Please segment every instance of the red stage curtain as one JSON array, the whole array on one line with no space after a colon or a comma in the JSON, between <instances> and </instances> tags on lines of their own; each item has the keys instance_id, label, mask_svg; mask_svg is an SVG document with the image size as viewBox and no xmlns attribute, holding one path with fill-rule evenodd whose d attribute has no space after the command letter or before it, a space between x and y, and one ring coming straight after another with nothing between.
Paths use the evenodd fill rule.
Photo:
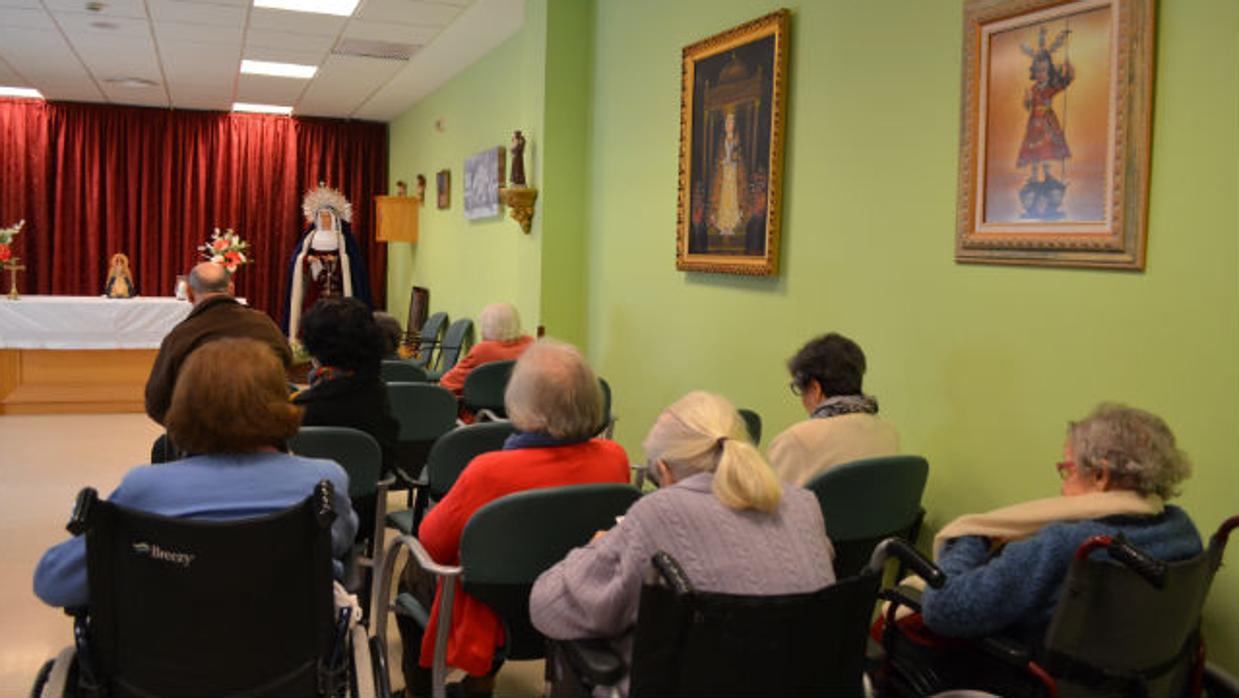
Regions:
<instances>
[{"instance_id":1,"label":"red stage curtain","mask_svg":"<svg viewBox=\"0 0 1239 698\"><path fill-rule=\"evenodd\" d=\"M293 248L307 225L299 207L304 193L321 182L341 190L353 205L352 231L367 259L375 307L385 306L386 248L374 240L374 197L387 191L387 129L386 124L80 104L49 104L25 100L0 100L0 226L25 218L28 226L16 239L14 252L29 268L19 288L30 294L98 295L102 290L111 253L127 253L141 295L171 295L176 275L185 273L200 257L199 249L215 227L235 229L250 245L255 262L242 268L237 277L237 293L279 320L285 314L286 268Z\"/></svg>"}]
</instances>

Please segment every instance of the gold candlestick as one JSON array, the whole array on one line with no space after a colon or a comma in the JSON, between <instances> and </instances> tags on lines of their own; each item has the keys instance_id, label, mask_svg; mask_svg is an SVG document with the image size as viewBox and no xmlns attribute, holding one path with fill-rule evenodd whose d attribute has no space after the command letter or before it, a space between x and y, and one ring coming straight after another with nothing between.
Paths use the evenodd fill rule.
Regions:
<instances>
[{"instance_id":1,"label":"gold candlestick","mask_svg":"<svg viewBox=\"0 0 1239 698\"><path fill-rule=\"evenodd\" d=\"M19 260L15 258L5 264L4 268L10 272L10 289L7 295L9 300L19 300L20 296L17 290L16 281L17 283L17 272L26 270L26 267L19 264Z\"/></svg>"}]
</instances>

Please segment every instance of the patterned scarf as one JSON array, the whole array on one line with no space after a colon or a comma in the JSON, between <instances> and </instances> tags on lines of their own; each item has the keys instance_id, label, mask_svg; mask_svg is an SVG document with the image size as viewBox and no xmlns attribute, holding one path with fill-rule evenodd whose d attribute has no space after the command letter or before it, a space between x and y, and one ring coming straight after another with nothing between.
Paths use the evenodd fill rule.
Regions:
<instances>
[{"instance_id":1,"label":"patterned scarf","mask_svg":"<svg viewBox=\"0 0 1239 698\"><path fill-rule=\"evenodd\" d=\"M553 447L570 445L589 441L592 437L588 437L577 439L558 439L545 432L525 432L517 431L506 438L504 445L504 450L513 450L517 449Z\"/></svg>"},{"instance_id":2,"label":"patterned scarf","mask_svg":"<svg viewBox=\"0 0 1239 698\"><path fill-rule=\"evenodd\" d=\"M351 377L355 375L356 371L327 366L320 366L311 370L308 377L310 387L314 387L320 383L328 382L342 378Z\"/></svg>"},{"instance_id":3,"label":"patterned scarf","mask_svg":"<svg viewBox=\"0 0 1239 698\"><path fill-rule=\"evenodd\" d=\"M811 414L812 418L826 418L855 413L878 414L878 403L875 397L864 395L843 395L828 398L818 405Z\"/></svg>"}]
</instances>

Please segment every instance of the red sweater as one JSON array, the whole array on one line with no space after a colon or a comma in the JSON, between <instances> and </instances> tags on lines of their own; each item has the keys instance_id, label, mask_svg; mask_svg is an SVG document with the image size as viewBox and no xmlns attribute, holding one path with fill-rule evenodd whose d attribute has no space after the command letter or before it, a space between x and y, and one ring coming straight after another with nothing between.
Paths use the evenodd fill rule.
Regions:
<instances>
[{"instance_id":1,"label":"red sweater","mask_svg":"<svg viewBox=\"0 0 1239 698\"><path fill-rule=\"evenodd\" d=\"M465 525L474 512L491 501L512 493L531 489L591 483L629 483L629 466L626 453L617 443L601 439L594 439L583 443L552 447L514 449L483 454L472 460L446 495L423 520L418 533L418 539L437 563L459 565L459 544ZM489 607L464 593L458 586L455 594L446 663L474 675L483 675L490 671L495 651L504 641L503 625ZM423 636L421 664L426 667L432 664L441 587L436 594L428 625Z\"/></svg>"},{"instance_id":2,"label":"red sweater","mask_svg":"<svg viewBox=\"0 0 1239 698\"><path fill-rule=\"evenodd\" d=\"M463 358L440 378L439 385L460 396L467 376L475 368L484 364L497 361L517 359L534 340L529 336L525 335L509 341L485 340L474 345Z\"/></svg>"}]
</instances>

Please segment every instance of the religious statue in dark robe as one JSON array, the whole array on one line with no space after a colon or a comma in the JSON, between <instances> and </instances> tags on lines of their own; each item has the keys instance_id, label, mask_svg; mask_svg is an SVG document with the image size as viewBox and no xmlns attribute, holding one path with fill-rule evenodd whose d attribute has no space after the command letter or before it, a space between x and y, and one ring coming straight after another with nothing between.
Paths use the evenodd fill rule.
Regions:
<instances>
[{"instance_id":1,"label":"religious statue in dark robe","mask_svg":"<svg viewBox=\"0 0 1239 698\"><path fill-rule=\"evenodd\" d=\"M320 298L356 297L370 307L369 281L364 257L350 230L352 211L351 205L340 192L320 184L319 188L309 191L303 200L302 209L309 227L293 252L288 271L288 296L286 320L287 336L292 340L299 339L301 319Z\"/></svg>"},{"instance_id":2,"label":"religious statue in dark robe","mask_svg":"<svg viewBox=\"0 0 1239 698\"><path fill-rule=\"evenodd\" d=\"M526 143L526 141L520 130L515 130L511 146L511 153L512 161L510 181L510 186L515 187L523 187L527 186L527 181L525 172L523 155Z\"/></svg>"}]
</instances>

